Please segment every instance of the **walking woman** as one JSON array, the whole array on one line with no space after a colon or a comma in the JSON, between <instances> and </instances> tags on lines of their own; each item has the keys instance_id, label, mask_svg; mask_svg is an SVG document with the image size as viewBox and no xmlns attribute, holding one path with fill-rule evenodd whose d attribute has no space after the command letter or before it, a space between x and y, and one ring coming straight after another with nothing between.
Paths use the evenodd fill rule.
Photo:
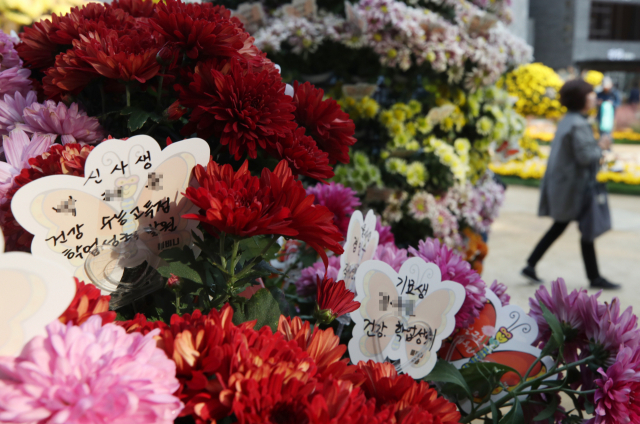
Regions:
<instances>
[{"instance_id":1,"label":"walking woman","mask_svg":"<svg viewBox=\"0 0 640 424\"><path fill-rule=\"evenodd\" d=\"M539 242L529 258L521 274L533 282L542 283L535 271L535 266L553 243L564 231L571 221L579 221L582 234L581 247L586 272L592 288L615 289L620 287L608 281L599 274L594 245L595 237L610 228L610 221L605 188L601 188L602 193L596 193L596 176L603 150L607 150L611 144L611 137L605 136L599 142L595 140L591 125L587 119L587 114L595 107L597 99L592 86L583 80L577 79L566 82L560 91L561 102L569 111L559 123L552 145L545 175L540 188L541 195L539 209L539 216L550 216L555 222ZM590 231L599 225L600 231Z\"/></svg>"}]
</instances>

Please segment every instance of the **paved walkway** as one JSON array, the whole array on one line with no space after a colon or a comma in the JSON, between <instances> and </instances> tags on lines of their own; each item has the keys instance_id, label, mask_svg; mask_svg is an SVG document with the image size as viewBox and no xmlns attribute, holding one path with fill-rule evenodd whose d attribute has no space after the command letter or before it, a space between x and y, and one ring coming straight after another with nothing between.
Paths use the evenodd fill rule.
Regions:
<instances>
[{"instance_id":1,"label":"paved walkway","mask_svg":"<svg viewBox=\"0 0 640 424\"><path fill-rule=\"evenodd\" d=\"M508 292L512 298L511 303L518 304L528 312L528 298L534 294L537 286L528 283L519 273L529 255L539 240L552 224L551 219L537 217L539 190L535 188L516 186L509 186L506 193L506 199L499 218L493 224L488 243L490 252L485 260L483 278L489 284L495 279L508 286ZM596 242L596 250L601 274L613 282L622 284L624 289L611 292L604 292L600 299L609 300L618 295L625 307L631 305L636 313L640 313L640 196L609 195L613 224L613 230L600 237ZM587 286L586 276L582 262L579 243L580 235L576 224L572 223L566 231L547 252L537 267L538 275L548 282L559 277L564 278L570 290Z\"/></svg>"}]
</instances>

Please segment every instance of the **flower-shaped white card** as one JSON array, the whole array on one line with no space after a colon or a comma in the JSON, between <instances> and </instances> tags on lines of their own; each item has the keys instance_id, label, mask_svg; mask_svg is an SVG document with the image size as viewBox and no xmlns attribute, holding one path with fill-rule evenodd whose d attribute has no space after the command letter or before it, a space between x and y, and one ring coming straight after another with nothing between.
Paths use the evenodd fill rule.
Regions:
<instances>
[{"instance_id":1,"label":"flower-shaped white card","mask_svg":"<svg viewBox=\"0 0 640 424\"><path fill-rule=\"evenodd\" d=\"M90 255L97 255L100 246L115 246L134 237L139 238L136 245L155 254L167 248L189 245L197 222L180 218L184 214L193 212L196 208L183 194L190 183L195 164L206 166L210 156L209 145L203 140L195 138L173 143L163 150L152 137L141 135L124 140L111 139L97 145L87 158L85 165L85 176L55 175L41 178L26 185L17 192L12 201L12 211L21 226L33 234L32 253L62 264L82 280L89 281L83 265Z\"/></svg>"},{"instance_id":2,"label":"flower-shaped white card","mask_svg":"<svg viewBox=\"0 0 640 424\"><path fill-rule=\"evenodd\" d=\"M417 379L427 376L435 365L441 344L455 329L455 315L461 307L465 297L464 288L460 284L450 281L441 281L441 271L436 265L415 257L407 260L398 272L382 261L372 260L363 263L356 272L356 300L361 302L360 309L350 314L354 323L353 336L348 345L349 353L352 362L372 360L379 362L389 360L396 361L396 369Z\"/></svg>"},{"instance_id":3,"label":"flower-shaped white card","mask_svg":"<svg viewBox=\"0 0 640 424\"><path fill-rule=\"evenodd\" d=\"M355 211L351 216L344 248L344 252L341 256L340 260L341 264L337 279L345 281L345 286L355 292L355 276L360 264L371 259L375 253L378 245L379 235L376 229L376 218L373 211L369 210L365 218L360 211Z\"/></svg>"},{"instance_id":4,"label":"flower-shaped white card","mask_svg":"<svg viewBox=\"0 0 640 424\"><path fill-rule=\"evenodd\" d=\"M468 327L459 331L450 339L445 341L439 354L443 358L451 362L459 369L468 367L470 363L480 362L495 363L505 365L514 369L518 373L508 372L501 378L501 383L506 387L512 388L521 383L521 379L541 354L541 350L532 346L538 334L537 322L516 305L503 305L498 297L494 292L487 288L485 293L487 301L478 318ZM549 369L553 364L552 357L545 357L533 367L528 378L535 378L542 372ZM491 395L491 400L495 401L507 395L505 390L500 390ZM467 400L460 405L463 410L471 411L471 401ZM474 401L478 402L483 394L473 394L478 397Z\"/></svg>"},{"instance_id":5,"label":"flower-shaped white card","mask_svg":"<svg viewBox=\"0 0 640 424\"><path fill-rule=\"evenodd\" d=\"M14 356L19 354L25 344L33 337L39 335L45 335L45 327L60 316L66 309L73 299L76 291L76 287L72 274L61 266L48 260L22 252L13 252L3 253L4 238L0 230L0 238L2 242L0 248L0 356Z\"/></svg>"}]
</instances>

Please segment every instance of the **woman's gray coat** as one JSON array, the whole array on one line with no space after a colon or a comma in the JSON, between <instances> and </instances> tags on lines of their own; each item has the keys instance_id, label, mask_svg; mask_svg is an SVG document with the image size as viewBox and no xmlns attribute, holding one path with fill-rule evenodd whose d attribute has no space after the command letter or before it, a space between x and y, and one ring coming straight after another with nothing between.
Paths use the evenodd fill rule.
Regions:
<instances>
[{"instance_id":1,"label":"woman's gray coat","mask_svg":"<svg viewBox=\"0 0 640 424\"><path fill-rule=\"evenodd\" d=\"M551 148L546 171L541 184L541 193L539 209L539 216L550 216L557 222L568 222L577 219L584 204L584 197L589 179L594 177L594 169L601 157L602 152L596 141L590 124L582 114L575 112L569 112L559 123Z\"/></svg>"}]
</instances>

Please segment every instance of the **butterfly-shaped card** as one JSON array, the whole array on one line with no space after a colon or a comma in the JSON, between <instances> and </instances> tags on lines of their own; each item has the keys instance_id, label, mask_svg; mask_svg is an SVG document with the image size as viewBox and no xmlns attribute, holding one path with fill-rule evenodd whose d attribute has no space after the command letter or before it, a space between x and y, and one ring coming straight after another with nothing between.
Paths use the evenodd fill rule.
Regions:
<instances>
[{"instance_id":1,"label":"butterfly-shaped card","mask_svg":"<svg viewBox=\"0 0 640 424\"><path fill-rule=\"evenodd\" d=\"M292 0L291 4L287 4L282 7L284 14L288 16L302 18L300 17L310 18L314 18L317 14L317 7L316 0Z\"/></svg>"},{"instance_id":2,"label":"butterfly-shaped card","mask_svg":"<svg viewBox=\"0 0 640 424\"><path fill-rule=\"evenodd\" d=\"M107 247L116 248L133 239L136 252L149 252L153 256L168 248L192 244L192 230L196 229L197 222L183 219L182 215L193 212L195 207L183 194L191 182L193 168L198 164L206 166L210 153L209 145L202 139L190 139L173 143L162 150L153 138L142 135L124 140L110 139L96 146L86 159L84 177L61 175L44 177L27 184L17 192L12 201L12 211L18 222L34 236L31 248L34 255L58 262L80 279L95 282L97 277L89 278L85 270L85 262L91 255L96 256ZM112 266L107 272L125 272L123 267ZM118 253L112 250L110 254L117 260ZM104 266L111 266L107 259Z\"/></svg>"},{"instance_id":3,"label":"butterfly-shaped card","mask_svg":"<svg viewBox=\"0 0 640 424\"><path fill-rule=\"evenodd\" d=\"M26 343L36 335L45 335L45 327L60 316L66 309L73 299L76 291L76 286L71 272L51 261L22 252L13 252L3 253L4 238L0 230L0 238L2 242L0 248L0 356L9 356L18 355Z\"/></svg>"},{"instance_id":4,"label":"butterfly-shaped card","mask_svg":"<svg viewBox=\"0 0 640 424\"><path fill-rule=\"evenodd\" d=\"M367 21L365 17L347 0L344 1L345 9L346 21L349 25L351 30L354 35L362 35L366 32L367 28Z\"/></svg>"},{"instance_id":5,"label":"butterfly-shaped card","mask_svg":"<svg viewBox=\"0 0 640 424\"><path fill-rule=\"evenodd\" d=\"M263 26L265 25L266 17L263 6L260 2L255 2L251 3L243 3L239 5L237 10L232 12L232 16L237 17L244 25L247 31L252 34L259 30Z\"/></svg>"},{"instance_id":6,"label":"butterfly-shaped card","mask_svg":"<svg viewBox=\"0 0 640 424\"><path fill-rule=\"evenodd\" d=\"M537 337L538 331L536 321L525 313L518 305L503 305L495 293L487 288L486 293L487 301L479 316L470 327L459 331L452 337L444 342L438 354L444 359L451 362L459 369L467 368L470 363L483 362L503 364L518 372L508 372L503 375L500 381L504 386L511 388L519 385L522 381L520 376L524 376L540 355L541 350L531 345ZM551 357L545 357L534 366L530 373L528 378L538 377L553 365ZM505 391L500 387L491 394L491 399L495 401L506 395ZM474 393L474 402L478 403L490 393ZM471 401L464 401L460 406L466 411L471 410Z\"/></svg>"},{"instance_id":7,"label":"butterfly-shaped card","mask_svg":"<svg viewBox=\"0 0 640 424\"><path fill-rule=\"evenodd\" d=\"M365 97L370 97L374 94L377 89L377 84L358 83L356 84L343 84L342 89L344 95L359 100Z\"/></svg>"},{"instance_id":8,"label":"butterfly-shaped card","mask_svg":"<svg viewBox=\"0 0 640 424\"><path fill-rule=\"evenodd\" d=\"M352 362L373 360L377 362L395 361L397 370L418 379L425 377L434 368L441 344L455 329L455 315L461 307L465 297L464 288L460 284L450 281L442 281L440 269L436 265L415 257L407 260L398 272L382 261L372 260L362 263L356 274L356 300L361 303L360 309L350 314L354 323L353 336L348 345L349 353Z\"/></svg>"},{"instance_id":9,"label":"butterfly-shaped card","mask_svg":"<svg viewBox=\"0 0 640 424\"><path fill-rule=\"evenodd\" d=\"M355 211L351 216L344 248L344 252L340 257L341 264L338 276L338 280L344 280L347 288L355 292L355 276L360 264L371 259L375 253L378 245L379 235L376 229L376 218L373 211L369 210L365 218L360 211Z\"/></svg>"}]
</instances>

